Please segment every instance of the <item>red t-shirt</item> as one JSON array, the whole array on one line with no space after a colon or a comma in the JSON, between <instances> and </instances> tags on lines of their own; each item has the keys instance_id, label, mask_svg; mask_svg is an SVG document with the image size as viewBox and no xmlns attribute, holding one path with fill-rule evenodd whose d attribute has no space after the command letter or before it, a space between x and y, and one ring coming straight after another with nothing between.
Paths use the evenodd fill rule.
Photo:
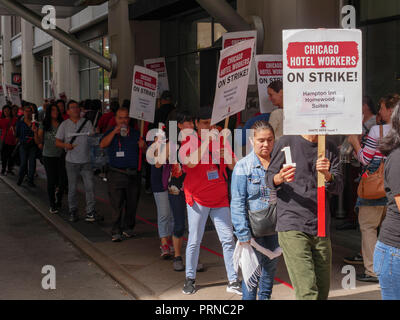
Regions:
<instances>
[{"instance_id":1,"label":"red t-shirt","mask_svg":"<svg viewBox=\"0 0 400 320\"><path fill-rule=\"evenodd\" d=\"M183 170L187 173L184 181L184 190L186 202L189 206L193 206L194 202L206 207L211 208L229 207L228 188L226 178L226 165L222 162L218 165L212 163L211 155L206 153L202 160L199 164L192 168L185 165L182 165ZM181 160L188 155L201 145L201 141L197 137L197 143L195 139L188 139L187 141L183 142L179 152ZM209 157L209 163L201 163L206 161L206 157Z\"/></svg>"},{"instance_id":2,"label":"red t-shirt","mask_svg":"<svg viewBox=\"0 0 400 320\"><path fill-rule=\"evenodd\" d=\"M70 118L68 114L67 113L63 113L65 114L62 114L63 120L66 120Z\"/></svg>"},{"instance_id":3,"label":"red t-shirt","mask_svg":"<svg viewBox=\"0 0 400 320\"><path fill-rule=\"evenodd\" d=\"M3 142L5 137L5 144L10 145L16 145L16 139L15 135L16 129L16 124L17 120L16 118L12 118L11 120L5 118L1 118L3 119L0 119L0 127L2 130L1 139ZM8 131L7 129L8 126ZM7 130L7 135L6 133Z\"/></svg>"},{"instance_id":4,"label":"red t-shirt","mask_svg":"<svg viewBox=\"0 0 400 320\"><path fill-rule=\"evenodd\" d=\"M107 130L108 125L109 127L109 123L112 118L114 118L114 113L110 111L102 115L98 122L98 126L100 130L101 133L105 133Z\"/></svg>"}]
</instances>

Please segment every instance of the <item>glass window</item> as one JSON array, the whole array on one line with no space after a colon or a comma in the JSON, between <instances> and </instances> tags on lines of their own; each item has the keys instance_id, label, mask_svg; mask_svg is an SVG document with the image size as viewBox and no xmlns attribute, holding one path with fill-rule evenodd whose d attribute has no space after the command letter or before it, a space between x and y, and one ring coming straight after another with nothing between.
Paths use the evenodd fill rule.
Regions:
<instances>
[{"instance_id":1,"label":"glass window","mask_svg":"<svg viewBox=\"0 0 400 320\"><path fill-rule=\"evenodd\" d=\"M20 33L21 33L21 17L19 16L11 16L11 37L12 37Z\"/></svg>"},{"instance_id":2,"label":"glass window","mask_svg":"<svg viewBox=\"0 0 400 320\"><path fill-rule=\"evenodd\" d=\"M109 73L88 59L80 55L79 61L80 75L80 100L91 99L100 99L103 103L103 111L107 108L109 104L110 79ZM109 57L109 42L107 37L96 39L86 43L89 47L102 54L106 57Z\"/></svg>"}]
</instances>

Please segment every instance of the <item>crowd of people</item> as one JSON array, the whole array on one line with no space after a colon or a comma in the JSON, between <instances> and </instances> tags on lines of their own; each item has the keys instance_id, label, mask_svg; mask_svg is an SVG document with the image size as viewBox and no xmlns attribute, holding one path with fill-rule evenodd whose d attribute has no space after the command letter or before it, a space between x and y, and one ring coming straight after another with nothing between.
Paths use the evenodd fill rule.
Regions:
<instances>
[{"instance_id":1,"label":"crowd of people","mask_svg":"<svg viewBox=\"0 0 400 320\"><path fill-rule=\"evenodd\" d=\"M163 92L158 102L154 123L146 125L141 137L138 121L129 117L130 102L126 99L120 107L118 101L111 101L109 113L101 114L101 101L87 100L80 103L73 100L46 101L39 110L33 103L23 102L21 107L8 105L3 107L0 122L2 175L14 175L14 165L19 165L17 184L21 185L26 180L29 187L35 187L36 162L39 158L46 170L50 212L56 215L62 206L63 195L68 194L69 221L75 222L80 218L77 196L78 179L82 177L86 199L85 220L91 223L105 219L96 212L91 136L99 135L99 146L107 155L106 178L112 213L111 240L115 243L135 236L136 213L142 187L142 177L146 180L145 191L151 190L156 205L161 258L171 259L174 271L185 271L184 294L196 293L196 273L204 269L199 260L201 244L208 218L212 221L221 244L228 282L226 291L238 294L249 300L267 300L271 298L278 257L282 252L297 299L328 299L332 265L332 250L330 236L331 198L343 191L345 180L339 154L340 144L327 140L325 157L318 157L318 135L283 136L283 90L281 81L275 81L268 86L269 98L276 108L271 114L261 114L243 124L242 129L252 129L252 134L247 142L251 144L251 152L238 160L226 136L219 134L224 125L211 125L212 108L203 106L196 115L176 110L170 92ZM400 96L395 94L380 99L378 112L369 97L363 99L363 135L346 137L354 149L354 159L361 164L360 185L356 207L362 237L361 252L349 262L364 263L366 273L356 276L359 281L380 282L383 299L400 299L400 178ZM317 174L323 175L327 192L325 237L318 237ZM284 148L291 148L292 163L285 163ZM187 224L188 238L184 260L182 243ZM146 132L156 131L154 141L146 141ZM171 122L176 122L178 133L169 132ZM363 197L365 189L373 189L367 199ZM238 265L242 268L243 282L239 278ZM250 261L255 267L248 273ZM377 183L384 187L379 194Z\"/></svg>"}]
</instances>

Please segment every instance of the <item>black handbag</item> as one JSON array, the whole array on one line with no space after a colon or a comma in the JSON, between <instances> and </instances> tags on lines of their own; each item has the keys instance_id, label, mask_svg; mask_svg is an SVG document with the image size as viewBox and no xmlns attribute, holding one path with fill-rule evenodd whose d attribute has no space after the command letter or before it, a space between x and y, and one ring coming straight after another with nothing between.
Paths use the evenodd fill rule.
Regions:
<instances>
[{"instance_id":1,"label":"black handbag","mask_svg":"<svg viewBox=\"0 0 400 320\"><path fill-rule=\"evenodd\" d=\"M248 211L249 220L250 224L251 232L255 238L267 236L276 234L277 214L276 206L276 202L272 203L271 204L265 209L257 211Z\"/></svg>"}]
</instances>

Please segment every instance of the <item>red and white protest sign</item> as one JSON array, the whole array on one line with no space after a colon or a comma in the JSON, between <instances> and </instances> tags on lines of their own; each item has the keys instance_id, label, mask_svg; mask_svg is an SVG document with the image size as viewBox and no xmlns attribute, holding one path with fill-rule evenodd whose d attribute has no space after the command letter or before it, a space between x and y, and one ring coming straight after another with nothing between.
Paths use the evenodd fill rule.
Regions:
<instances>
[{"instance_id":1,"label":"red and white protest sign","mask_svg":"<svg viewBox=\"0 0 400 320\"><path fill-rule=\"evenodd\" d=\"M159 98L164 90L169 90L169 86L168 77L165 58L161 57L162 58L148 59L144 60L144 66L148 69L155 71L158 73L158 86L157 97Z\"/></svg>"},{"instance_id":2,"label":"red and white protest sign","mask_svg":"<svg viewBox=\"0 0 400 320\"><path fill-rule=\"evenodd\" d=\"M134 71L132 89L131 100L130 113L130 117L149 122L154 122L155 109L156 103L156 96L157 88L158 76L157 72L151 70L140 66L135 66Z\"/></svg>"},{"instance_id":3,"label":"red and white protest sign","mask_svg":"<svg viewBox=\"0 0 400 320\"><path fill-rule=\"evenodd\" d=\"M260 112L263 113L270 113L274 107L269 99L268 94L268 85L274 81L278 80L282 81L282 76L283 72L282 65L282 55L255 55L255 62L257 74L258 94L259 94Z\"/></svg>"},{"instance_id":4,"label":"red and white protest sign","mask_svg":"<svg viewBox=\"0 0 400 320\"><path fill-rule=\"evenodd\" d=\"M16 85L6 85L6 88L7 94L9 98L13 105L21 106L21 101L19 93L19 87Z\"/></svg>"},{"instance_id":5,"label":"red and white protest sign","mask_svg":"<svg viewBox=\"0 0 400 320\"><path fill-rule=\"evenodd\" d=\"M221 52L217 75L216 91L215 96L211 124L215 124L230 116L235 114L245 109L250 70L253 59L253 54L255 39L251 39L240 42L235 45L222 50Z\"/></svg>"},{"instance_id":6,"label":"red and white protest sign","mask_svg":"<svg viewBox=\"0 0 400 320\"><path fill-rule=\"evenodd\" d=\"M248 40L254 39L255 40L254 44L254 48L253 55L257 54L256 53L257 35L257 31L253 30L249 31L233 32L225 33L222 35L222 39L223 49L225 49L229 47L237 44L243 41ZM252 64L250 72L249 85L254 85L256 84L255 69L254 64Z\"/></svg>"},{"instance_id":7,"label":"red and white protest sign","mask_svg":"<svg viewBox=\"0 0 400 320\"><path fill-rule=\"evenodd\" d=\"M288 135L307 134L332 135L343 134L361 134L362 128L362 38L360 30L350 29L320 29L316 30L283 30L283 54L284 134Z\"/></svg>"},{"instance_id":8,"label":"red and white protest sign","mask_svg":"<svg viewBox=\"0 0 400 320\"><path fill-rule=\"evenodd\" d=\"M0 84L0 103L1 109L5 104L6 106L7 101L6 100L5 93L3 85Z\"/></svg>"}]
</instances>

